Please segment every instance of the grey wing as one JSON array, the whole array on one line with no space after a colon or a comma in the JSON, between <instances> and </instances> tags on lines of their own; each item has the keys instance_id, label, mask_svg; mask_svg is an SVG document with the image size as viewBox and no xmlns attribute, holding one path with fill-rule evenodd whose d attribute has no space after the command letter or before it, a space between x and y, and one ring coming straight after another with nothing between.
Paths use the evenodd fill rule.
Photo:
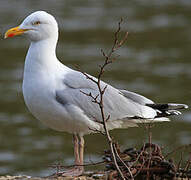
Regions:
<instances>
[{"instance_id":1,"label":"grey wing","mask_svg":"<svg viewBox=\"0 0 191 180\"><path fill-rule=\"evenodd\" d=\"M139 94L125 90L120 90L120 91L126 98L130 99L135 102L142 105L150 104L154 104L155 103L151 100Z\"/></svg>"},{"instance_id":2,"label":"grey wing","mask_svg":"<svg viewBox=\"0 0 191 180\"><path fill-rule=\"evenodd\" d=\"M98 104L92 102L92 98L83 93L91 93L95 98L99 93L97 85L90 80L85 77L82 73L76 71L72 71L72 72L67 74L63 80L64 86L65 84L65 89L56 91L56 97L57 101L63 105L71 104L81 109L85 115L87 115L90 119L94 120L101 121L101 116L100 109ZM143 105L132 99L125 96L125 93L107 84L102 81L101 86L103 89L107 85L103 98L104 111L106 118L109 114L111 120L113 120L137 117L146 118L154 118L156 115L156 111L149 107ZM98 99L99 101L99 96Z\"/></svg>"},{"instance_id":3,"label":"grey wing","mask_svg":"<svg viewBox=\"0 0 191 180\"><path fill-rule=\"evenodd\" d=\"M152 108L157 112L157 114L156 118L159 117L165 117L173 115L178 115L182 113L178 110L180 110L188 108L188 106L184 104L167 103L160 104L156 104L151 100L141 95L137 94L136 93L125 90L120 90L121 93L126 97L139 104L151 107Z\"/></svg>"}]
</instances>

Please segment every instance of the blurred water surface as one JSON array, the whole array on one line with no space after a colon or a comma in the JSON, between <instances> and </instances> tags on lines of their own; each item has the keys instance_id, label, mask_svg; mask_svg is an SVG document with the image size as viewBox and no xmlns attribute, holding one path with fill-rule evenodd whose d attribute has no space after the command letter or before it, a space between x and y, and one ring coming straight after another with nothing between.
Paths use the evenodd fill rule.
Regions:
<instances>
[{"instance_id":1,"label":"blurred water surface","mask_svg":"<svg viewBox=\"0 0 191 180\"><path fill-rule=\"evenodd\" d=\"M171 0L161 1L137 0L131 1L115 0L91 0L93 1L81 0L76 1L50 0L29 1L22 0L18 1L8 0L3 0L0 4L0 31L2 35L9 28L17 25L30 13L37 10L46 10L55 16L58 21L60 30L60 36L57 51L58 56L61 61L68 66L73 67L77 64L85 71L95 76L98 68L103 59L99 49L107 50L111 47L113 33L117 27L117 23L122 16L124 19L123 31L129 31L128 42L117 52L120 56L117 61L110 66L103 79L116 87L126 89L140 93L158 102L178 102L187 104L191 104L191 88L190 84L191 76L191 1L187 0ZM21 89L24 61L29 43L22 37L17 37L10 39L4 41L1 35L0 46L0 174L16 174L39 175L44 176L50 174L53 170L48 166L57 162L63 162L65 165L73 163L72 143L72 139L71 135L64 133L59 133L47 128L39 122L29 113L24 104ZM169 151L181 145L190 143L191 129L191 114L189 110L186 110L181 117L173 118L171 123L166 123L158 124L153 127L153 141L165 147L165 151ZM147 138L147 134L144 127L125 130L116 130L111 133L119 142L123 148L128 147L135 146L139 147ZM86 153L85 160L100 161L103 150L107 148L107 144L101 135L91 135L86 137Z\"/></svg>"}]
</instances>

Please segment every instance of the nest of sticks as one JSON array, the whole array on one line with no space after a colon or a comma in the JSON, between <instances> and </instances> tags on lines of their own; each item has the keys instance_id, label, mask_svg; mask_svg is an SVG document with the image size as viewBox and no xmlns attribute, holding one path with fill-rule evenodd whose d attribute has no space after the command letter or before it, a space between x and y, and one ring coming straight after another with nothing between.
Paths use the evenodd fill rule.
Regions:
<instances>
[{"instance_id":1,"label":"nest of sticks","mask_svg":"<svg viewBox=\"0 0 191 180\"><path fill-rule=\"evenodd\" d=\"M122 153L118 145L116 145L116 149L118 154L117 163L125 178L128 179L148 179L150 180L155 179L153 180L160 179L172 179L176 177L183 178L191 178L191 171L188 165L185 169L178 168L175 164L171 159L167 160L162 154L161 147L156 144L150 143L146 143L138 150L134 148L131 148L125 149ZM116 179L120 179L120 176L112 159L111 150L106 150L103 158L106 163L106 170L109 171L109 179L112 180Z\"/></svg>"}]
</instances>

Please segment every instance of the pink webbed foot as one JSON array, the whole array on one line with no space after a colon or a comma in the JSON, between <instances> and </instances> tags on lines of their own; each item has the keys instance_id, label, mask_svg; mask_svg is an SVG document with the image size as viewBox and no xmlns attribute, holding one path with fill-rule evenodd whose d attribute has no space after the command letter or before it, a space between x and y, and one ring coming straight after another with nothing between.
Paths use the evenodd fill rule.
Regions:
<instances>
[{"instance_id":1,"label":"pink webbed foot","mask_svg":"<svg viewBox=\"0 0 191 180\"><path fill-rule=\"evenodd\" d=\"M67 170L59 173L60 176L66 176L64 177L69 176L74 177L82 175L82 174L84 171L84 167L80 166L75 166L74 168L70 169Z\"/></svg>"},{"instance_id":2,"label":"pink webbed foot","mask_svg":"<svg viewBox=\"0 0 191 180\"><path fill-rule=\"evenodd\" d=\"M72 168L62 172L60 172L56 175L61 176L69 176L74 177L82 175L82 174L84 171L83 162L84 146L84 141L83 136L79 136L74 134L73 138L74 140L74 150L75 162L75 166Z\"/></svg>"}]
</instances>

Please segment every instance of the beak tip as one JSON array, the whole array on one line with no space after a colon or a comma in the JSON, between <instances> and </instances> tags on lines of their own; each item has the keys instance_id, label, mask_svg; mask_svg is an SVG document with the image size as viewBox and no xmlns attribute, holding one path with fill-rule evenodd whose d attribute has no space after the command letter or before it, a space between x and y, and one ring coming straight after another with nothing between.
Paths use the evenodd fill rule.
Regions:
<instances>
[{"instance_id":1,"label":"beak tip","mask_svg":"<svg viewBox=\"0 0 191 180\"><path fill-rule=\"evenodd\" d=\"M12 28L5 32L4 39L6 39L10 37L14 37L14 36L23 34L25 31L25 30L19 28L19 26Z\"/></svg>"},{"instance_id":2,"label":"beak tip","mask_svg":"<svg viewBox=\"0 0 191 180\"><path fill-rule=\"evenodd\" d=\"M10 37L8 33L7 32L9 31L5 32L3 39L8 39L6 38Z\"/></svg>"}]
</instances>

